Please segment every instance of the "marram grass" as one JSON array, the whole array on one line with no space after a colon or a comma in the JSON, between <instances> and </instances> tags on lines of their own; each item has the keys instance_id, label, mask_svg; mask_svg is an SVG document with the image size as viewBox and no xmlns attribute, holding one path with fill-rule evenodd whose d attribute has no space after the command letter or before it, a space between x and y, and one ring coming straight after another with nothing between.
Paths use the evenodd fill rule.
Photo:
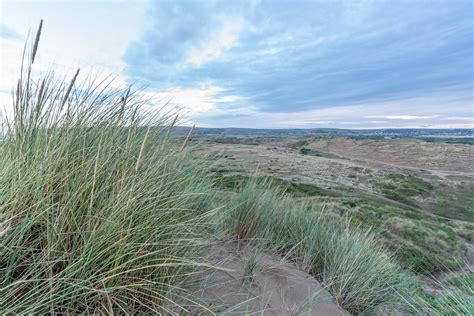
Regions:
<instances>
[{"instance_id":1,"label":"marram grass","mask_svg":"<svg viewBox=\"0 0 474 316\"><path fill-rule=\"evenodd\" d=\"M170 289L179 284L191 267L199 264L194 260L198 245L198 234L205 226L207 214L204 206L210 189L203 169L189 159L188 154L169 137L170 121L167 115L147 115L145 120L139 114L144 102L128 90L121 91L109 89L106 84L75 86L79 71L69 83L56 82L50 74L43 79L33 79L32 69L39 40L39 31L14 95L14 115L3 120L4 137L0 147L0 314L13 313L162 313L181 310L174 298L181 296L175 289L170 296Z\"/></svg>"}]
</instances>

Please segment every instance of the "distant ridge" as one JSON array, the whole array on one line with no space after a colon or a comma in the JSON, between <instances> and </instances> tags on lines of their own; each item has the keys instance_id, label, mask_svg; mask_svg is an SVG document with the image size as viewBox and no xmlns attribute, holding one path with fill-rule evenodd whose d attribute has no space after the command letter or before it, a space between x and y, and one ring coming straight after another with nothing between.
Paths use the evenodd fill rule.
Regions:
<instances>
[{"instance_id":1,"label":"distant ridge","mask_svg":"<svg viewBox=\"0 0 474 316\"><path fill-rule=\"evenodd\" d=\"M368 138L378 137L387 138L474 138L474 129L373 129L365 130L347 129L325 128L299 129L265 129L243 128L211 128L197 127L193 132L193 136L205 136L248 137L301 137L324 136L340 136L345 137ZM190 127L184 126L176 126L175 133L180 136L188 133Z\"/></svg>"}]
</instances>

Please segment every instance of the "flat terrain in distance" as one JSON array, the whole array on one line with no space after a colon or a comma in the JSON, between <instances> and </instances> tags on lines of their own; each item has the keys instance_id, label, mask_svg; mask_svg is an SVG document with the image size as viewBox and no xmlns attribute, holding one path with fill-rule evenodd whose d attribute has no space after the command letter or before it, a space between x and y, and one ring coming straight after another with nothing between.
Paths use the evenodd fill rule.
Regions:
<instances>
[{"instance_id":1,"label":"flat terrain in distance","mask_svg":"<svg viewBox=\"0 0 474 316\"><path fill-rule=\"evenodd\" d=\"M229 168L227 172L242 170L272 175L287 180L315 185L324 189L376 196L384 200L390 200L423 211L436 213L441 216L474 221L473 203L467 203L471 201L474 190L474 146L467 144L432 143L414 139L354 139L342 137L286 138L227 138L206 139L208 152L218 157L222 157L216 165ZM420 186L417 191L403 190L399 184L409 186L413 181ZM401 190L399 198L392 194Z\"/></svg>"},{"instance_id":2,"label":"flat terrain in distance","mask_svg":"<svg viewBox=\"0 0 474 316\"><path fill-rule=\"evenodd\" d=\"M406 138L389 139L379 138L323 137L210 136L196 137L193 141L201 152L208 154L214 161L213 170L216 176L224 178L230 192L252 176L269 176L297 199L302 199L325 207L337 216L348 216L355 225L365 229L372 229L386 245L399 259L402 264L420 274L442 276L449 270L465 273L474 263L474 146L470 143L453 143Z\"/></svg>"}]
</instances>

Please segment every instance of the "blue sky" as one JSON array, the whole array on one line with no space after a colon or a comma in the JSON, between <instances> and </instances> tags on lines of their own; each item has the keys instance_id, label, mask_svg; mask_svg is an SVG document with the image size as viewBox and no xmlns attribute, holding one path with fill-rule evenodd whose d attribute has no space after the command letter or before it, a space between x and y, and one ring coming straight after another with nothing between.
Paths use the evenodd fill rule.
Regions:
<instances>
[{"instance_id":1,"label":"blue sky","mask_svg":"<svg viewBox=\"0 0 474 316\"><path fill-rule=\"evenodd\" d=\"M472 0L300 1L55 1L16 2L2 1L0 32L2 54L2 73L13 73L15 50L41 17L45 19L44 44L48 57L43 60L44 67L55 66L58 72L72 72L69 67L86 66L100 73L113 72L118 75L118 84L135 83L146 88L146 94L159 100L172 99L173 103L182 107L190 122L203 126L270 127L329 127L352 128L405 127L474 127L474 25L473 4ZM2 91L8 90L7 83L1 82Z\"/></svg>"}]
</instances>

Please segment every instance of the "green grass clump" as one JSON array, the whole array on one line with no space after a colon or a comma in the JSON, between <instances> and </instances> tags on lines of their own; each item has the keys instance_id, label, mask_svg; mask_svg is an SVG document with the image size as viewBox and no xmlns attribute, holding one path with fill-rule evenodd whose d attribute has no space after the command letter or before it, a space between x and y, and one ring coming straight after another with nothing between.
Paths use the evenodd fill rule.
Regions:
<instances>
[{"instance_id":1,"label":"green grass clump","mask_svg":"<svg viewBox=\"0 0 474 316\"><path fill-rule=\"evenodd\" d=\"M249 181L252 177L247 175L241 174L237 174L225 175L221 172L216 172L211 169L212 173L211 175L213 179L214 186L218 189L226 191L235 191L240 189L243 185Z\"/></svg>"},{"instance_id":2,"label":"green grass clump","mask_svg":"<svg viewBox=\"0 0 474 316\"><path fill-rule=\"evenodd\" d=\"M406 204L415 206L416 204L413 200L414 197L425 197L432 193L433 187L431 184L415 176L410 175L394 174L388 174L385 178L390 182L382 182L374 184L379 188L383 195L389 198Z\"/></svg>"},{"instance_id":3,"label":"green grass clump","mask_svg":"<svg viewBox=\"0 0 474 316\"><path fill-rule=\"evenodd\" d=\"M338 210L339 214L350 218L352 223L356 226L371 229L395 256L403 267L411 269L415 272L428 275L439 271L461 268L464 264L464 258L466 251L466 246L458 237L456 233L448 224L446 220L439 217L410 210L387 205L381 202L371 201L361 198L345 198Z\"/></svg>"},{"instance_id":4,"label":"green grass clump","mask_svg":"<svg viewBox=\"0 0 474 316\"><path fill-rule=\"evenodd\" d=\"M474 269L473 271L472 268L468 272L450 277L444 281L445 286L455 287L461 291L465 292L466 295L469 295L474 297Z\"/></svg>"},{"instance_id":5,"label":"green grass clump","mask_svg":"<svg viewBox=\"0 0 474 316\"><path fill-rule=\"evenodd\" d=\"M420 310L419 314L440 315L474 315L474 302L473 297L468 295L461 291L455 288L446 287L446 294L433 296L428 299L422 300L419 304L424 307Z\"/></svg>"},{"instance_id":6,"label":"green grass clump","mask_svg":"<svg viewBox=\"0 0 474 316\"><path fill-rule=\"evenodd\" d=\"M464 238L469 241L474 241L474 224L462 224L455 228L456 233L460 236Z\"/></svg>"},{"instance_id":7,"label":"green grass clump","mask_svg":"<svg viewBox=\"0 0 474 316\"><path fill-rule=\"evenodd\" d=\"M267 178L272 181L270 182L278 189L283 191L296 197L314 196L331 197L338 197L342 195L340 193L325 189L312 184L302 183L290 181L274 177Z\"/></svg>"},{"instance_id":8,"label":"green grass clump","mask_svg":"<svg viewBox=\"0 0 474 316\"><path fill-rule=\"evenodd\" d=\"M436 195L436 199L428 205L430 211L440 216L449 218L458 219L465 221L474 222L474 193L474 183L465 181L465 183L460 183L457 185L437 190Z\"/></svg>"},{"instance_id":9,"label":"green grass clump","mask_svg":"<svg viewBox=\"0 0 474 316\"><path fill-rule=\"evenodd\" d=\"M302 139L300 140L299 140L295 142L290 144L289 147L296 149L296 148L300 148L300 147L308 145L310 141L308 140L310 139Z\"/></svg>"},{"instance_id":10,"label":"green grass clump","mask_svg":"<svg viewBox=\"0 0 474 316\"><path fill-rule=\"evenodd\" d=\"M244 268L243 279L243 283L251 283L253 280L257 271L260 258L259 259L259 254L254 252L250 256L247 261Z\"/></svg>"},{"instance_id":11,"label":"green grass clump","mask_svg":"<svg viewBox=\"0 0 474 316\"><path fill-rule=\"evenodd\" d=\"M247 184L232 200L228 216L224 218L225 227L240 238L257 240L263 246L281 253L297 262L309 272L316 276L330 291L339 305L352 312L372 311L378 308L402 309L408 307L404 297L409 297L408 293L415 288L414 280L398 268L396 264L373 238L371 234L350 228L347 222L334 221L323 212L308 211L306 206L295 203L290 197L273 190L269 190L255 181Z\"/></svg>"},{"instance_id":12,"label":"green grass clump","mask_svg":"<svg viewBox=\"0 0 474 316\"><path fill-rule=\"evenodd\" d=\"M278 190L283 191L295 197L321 196L324 197L341 197L340 193L322 188L312 184L302 183L290 181L267 175L253 176L242 174L238 174L224 175L219 172L214 172L213 176L215 185L221 190L239 191L249 183L255 181L265 181L269 187L270 186Z\"/></svg>"},{"instance_id":13,"label":"green grass clump","mask_svg":"<svg viewBox=\"0 0 474 316\"><path fill-rule=\"evenodd\" d=\"M196 266L195 256L199 250L197 238L206 227L205 204L210 189L204 171L191 161L168 136L170 125L167 116L151 116L143 120L139 113L143 102L129 90L121 91L107 89L107 85L86 85L75 88L77 74L70 83L56 83L49 75L43 80L33 79L31 70L36 52L34 48L15 92L13 117L3 120L4 137L0 154L0 314L62 314L165 313L180 309L173 301L170 289L179 284L190 267Z\"/></svg>"},{"instance_id":14,"label":"green grass clump","mask_svg":"<svg viewBox=\"0 0 474 316\"><path fill-rule=\"evenodd\" d=\"M442 282L436 282L435 284L438 289L438 294L430 294L422 292L416 296L416 303L418 314L439 315L474 315L474 289L474 283L472 271L467 273L452 277Z\"/></svg>"},{"instance_id":15,"label":"green grass clump","mask_svg":"<svg viewBox=\"0 0 474 316\"><path fill-rule=\"evenodd\" d=\"M303 147L299 149L299 153L303 155L309 155L318 157L331 158L341 158L337 155L333 154L319 151L304 147Z\"/></svg>"},{"instance_id":16,"label":"green grass clump","mask_svg":"<svg viewBox=\"0 0 474 316\"><path fill-rule=\"evenodd\" d=\"M433 188L431 184L417 177L411 175L393 174L387 174L386 178L398 183L400 192L410 196L425 195L429 193Z\"/></svg>"}]
</instances>

